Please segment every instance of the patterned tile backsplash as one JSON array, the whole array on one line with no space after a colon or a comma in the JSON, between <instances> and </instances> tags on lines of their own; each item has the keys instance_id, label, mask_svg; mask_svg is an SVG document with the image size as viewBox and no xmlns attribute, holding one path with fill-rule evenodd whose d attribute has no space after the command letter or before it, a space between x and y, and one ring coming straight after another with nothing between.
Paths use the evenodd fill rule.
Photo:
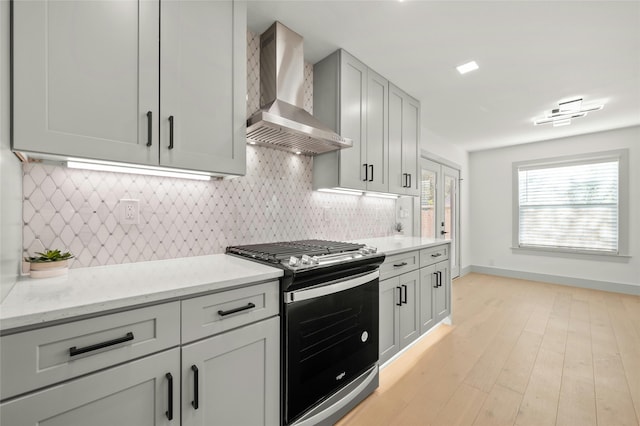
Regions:
<instances>
[{"instance_id":1,"label":"patterned tile backsplash","mask_svg":"<svg viewBox=\"0 0 640 426\"><path fill-rule=\"evenodd\" d=\"M346 240L389 235L395 220L395 200L313 192L312 187L312 158L266 148L247 146L247 176L227 180L205 182L171 178L79 170L45 164L24 164L23 169L23 246L26 255L45 248L62 248L75 254L72 268L221 253L229 245L311 238ZM248 114L259 108L259 36L248 33ZM140 204L140 222L137 226L119 224L119 199L138 199ZM312 111L312 66L305 63L305 109Z\"/></svg>"}]
</instances>

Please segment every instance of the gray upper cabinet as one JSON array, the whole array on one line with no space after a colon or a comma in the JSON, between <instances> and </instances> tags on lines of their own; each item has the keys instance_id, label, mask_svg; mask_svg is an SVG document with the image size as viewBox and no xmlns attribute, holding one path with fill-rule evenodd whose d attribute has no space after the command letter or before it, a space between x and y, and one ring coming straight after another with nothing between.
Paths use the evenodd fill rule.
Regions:
<instances>
[{"instance_id":1,"label":"gray upper cabinet","mask_svg":"<svg viewBox=\"0 0 640 426\"><path fill-rule=\"evenodd\" d=\"M13 150L145 164L158 164L158 134L152 131L157 125L159 99L158 84L159 43L157 30L159 25L159 1L119 1L13 1ZM151 112L151 134L149 130L147 112Z\"/></svg>"},{"instance_id":2,"label":"gray upper cabinet","mask_svg":"<svg viewBox=\"0 0 640 426\"><path fill-rule=\"evenodd\" d=\"M387 151L388 81L370 69L360 61L343 50L339 50L314 65L314 115L343 136L349 138L354 142L352 147L315 156L313 174L314 188L339 187L360 190L388 192L387 171Z\"/></svg>"},{"instance_id":3,"label":"gray upper cabinet","mask_svg":"<svg viewBox=\"0 0 640 426\"><path fill-rule=\"evenodd\" d=\"M389 192L404 195L419 196L418 160L419 154L420 126L420 103L416 100L392 84L389 84Z\"/></svg>"},{"instance_id":4,"label":"gray upper cabinet","mask_svg":"<svg viewBox=\"0 0 640 426\"><path fill-rule=\"evenodd\" d=\"M15 151L150 165L157 165L219 173L245 174L245 162L246 10L246 3L227 1L160 1L154 0L92 1L14 1L13 6L13 128L12 147ZM174 115L174 149L170 150L169 115Z\"/></svg>"},{"instance_id":5,"label":"gray upper cabinet","mask_svg":"<svg viewBox=\"0 0 640 426\"><path fill-rule=\"evenodd\" d=\"M160 164L164 166L236 174L245 174L246 132L245 122L246 97L246 3L229 1L170 1L161 1L160 136Z\"/></svg>"}]
</instances>

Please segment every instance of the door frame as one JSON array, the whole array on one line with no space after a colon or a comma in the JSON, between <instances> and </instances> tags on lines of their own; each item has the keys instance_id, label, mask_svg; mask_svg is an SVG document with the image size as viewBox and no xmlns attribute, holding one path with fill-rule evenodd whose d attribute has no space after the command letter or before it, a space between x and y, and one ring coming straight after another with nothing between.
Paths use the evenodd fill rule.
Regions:
<instances>
[{"instance_id":1,"label":"door frame","mask_svg":"<svg viewBox=\"0 0 640 426\"><path fill-rule=\"evenodd\" d=\"M454 223L455 228L457 231L454 236L455 238L455 259L457 259L456 265L451 265L451 277L452 279L460 276L462 263L461 254L461 222L460 213L462 209L460 205L461 195L461 166L440 156L433 154L421 148L419 162L420 176L423 165L423 159L433 163L439 164L441 169L439 178L443 181L444 177L444 168L452 169L458 173L458 179L456 189ZM421 226L420 197L414 197L414 228L417 232L418 236L421 236ZM442 207L438 206L437 211Z\"/></svg>"}]
</instances>

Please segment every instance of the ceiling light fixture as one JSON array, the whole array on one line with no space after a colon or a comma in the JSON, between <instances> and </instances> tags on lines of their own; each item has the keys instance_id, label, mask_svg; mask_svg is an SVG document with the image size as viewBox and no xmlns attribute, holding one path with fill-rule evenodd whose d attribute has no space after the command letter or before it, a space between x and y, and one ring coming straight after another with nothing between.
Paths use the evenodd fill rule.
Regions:
<instances>
[{"instance_id":1,"label":"ceiling light fixture","mask_svg":"<svg viewBox=\"0 0 640 426\"><path fill-rule=\"evenodd\" d=\"M73 159L66 162L68 168L112 172L166 177L181 178L206 181L211 180L211 176L203 173L191 172L181 172L168 169L145 166L134 166L123 163L99 162L91 162L84 160L79 160Z\"/></svg>"},{"instance_id":2,"label":"ceiling light fixture","mask_svg":"<svg viewBox=\"0 0 640 426\"><path fill-rule=\"evenodd\" d=\"M571 119L585 117L588 112L600 110L605 106L603 104L582 106L583 98L576 98L565 101L559 102L558 107L546 113L544 117L535 119L533 121L534 125L539 125L552 123L554 127L557 127L571 124Z\"/></svg>"},{"instance_id":3,"label":"ceiling light fixture","mask_svg":"<svg viewBox=\"0 0 640 426\"><path fill-rule=\"evenodd\" d=\"M471 61L469 62L464 64L457 67L456 68L460 74L464 74L474 70L476 70L480 67L478 65L475 61Z\"/></svg>"}]
</instances>

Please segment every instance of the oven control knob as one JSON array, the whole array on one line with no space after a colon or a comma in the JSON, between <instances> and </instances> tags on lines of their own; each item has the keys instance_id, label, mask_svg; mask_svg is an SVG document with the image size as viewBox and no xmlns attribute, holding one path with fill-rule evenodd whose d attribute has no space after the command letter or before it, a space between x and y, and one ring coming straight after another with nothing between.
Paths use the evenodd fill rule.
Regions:
<instances>
[{"instance_id":1,"label":"oven control knob","mask_svg":"<svg viewBox=\"0 0 640 426\"><path fill-rule=\"evenodd\" d=\"M312 260L310 256L306 255L303 255L301 259L302 264L307 265L308 265L312 264Z\"/></svg>"},{"instance_id":2,"label":"oven control knob","mask_svg":"<svg viewBox=\"0 0 640 426\"><path fill-rule=\"evenodd\" d=\"M377 252L377 248L375 247L369 246L365 247L369 250L369 253L374 254Z\"/></svg>"},{"instance_id":3,"label":"oven control knob","mask_svg":"<svg viewBox=\"0 0 640 426\"><path fill-rule=\"evenodd\" d=\"M291 256L288 263L289 263L289 266L294 266L292 267L299 266L300 266L301 262L302 261L298 258L293 256Z\"/></svg>"}]
</instances>

